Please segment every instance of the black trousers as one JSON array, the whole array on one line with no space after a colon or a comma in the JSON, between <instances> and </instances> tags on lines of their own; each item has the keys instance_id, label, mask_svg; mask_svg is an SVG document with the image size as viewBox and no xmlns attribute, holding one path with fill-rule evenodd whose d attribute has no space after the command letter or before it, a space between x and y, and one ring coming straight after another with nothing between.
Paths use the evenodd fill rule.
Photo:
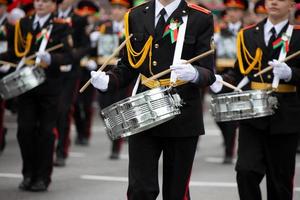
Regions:
<instances>
[{"instance_id":1,"label":"black trousers","mask_svg":"<svg viewBox=\"0 0 300 200\"><path fill-rule=\"evenodd\" d=\"M129 182L127 194L129 200L155 200L159 193L158 168L160 155L163 153L163 178L162 195L164 200L185 200L190 199L189 194L189 182L194 158L198 140L198 136L193 137L175 138L156 137L151 135L151 130L134 135L129 137Z\"/></svg>"},{"instance_id":2,"label":"black trousers","mask_svg":"<svg viewBox=\"0 0 300 200\"><path fill-rule=\"evenodd\" d=\"M234 155L234 151L236 135L238 124L236 121L231 121L229 122L217 122L217 124L219 127L221 131L223 137L225 149L225 156L227 156L231 157Z\"/></svg>"},{"instance_id":3,"label":"black trousers","mask_svg":"<svg viewBox=\"0 0 300 200\"><path fill-rule=\"evenodd\" d=\"M63 80L62 91L63 91L60 96L59 107L57 124L58 136L58 140L56 150L56 155L59 157L67 158L68 156L69 149L70 143L70 131L71 121L74 109L73 110L73 105L75 100L75 96L77 93L78 85L78 81L75 76L74 78L70 78L66 79Z\"/></svg>"},{"instance_id":4,"label":"black trousers","mask_svg":"<svg viewBox=\"0 0 300 200\"><path fill-rule=\"evenodd\" d=\"M260 130L248 125L240 124L238 148L238 160L236 165L238 189L241 200L262 200L261 191L259 185L265 175L266 176L267 188L267 200L293 200L293 182L295 170L295 160L298 134L287 134L271 135L268 130Z\"/></svg>"},{"instance_id":5,"label":"black trousers","mask_svg":"<svg viewBox=\"0 0 300 200\"><path fill-rule=\"evenodd\" d=\"M74 106L74 112L73 114L75 125L77 132L77 137L81 139L84 138L89 139L91 136L91 132L92 120L94 112L93 109L93 105L92 105L95 98L96 92L95 88L93 86L89 86L83 93L79 93L76 98ZM84 69L82 71L82 75L80 80L79 87L80 88L89 80L90 76L90 72Z\"/></svg>"},{"instance_id":6,"label":"black trousers","mask_svg":"<svg viewBox=\"0 0 300 200\"><path fill-rule=\"evenodd\" d=\"M18 127L17 136L20 147L23 164L22 173L24 177L30 177L34 179L40 179L50 184L53 165L53 157L55 136L53 130L56 124L57 116L58 101L59 95L50 95L40 94L34 91L30 91L18 97L18 104L19 102L18 111Z\"/></svg>"}]
</instances>

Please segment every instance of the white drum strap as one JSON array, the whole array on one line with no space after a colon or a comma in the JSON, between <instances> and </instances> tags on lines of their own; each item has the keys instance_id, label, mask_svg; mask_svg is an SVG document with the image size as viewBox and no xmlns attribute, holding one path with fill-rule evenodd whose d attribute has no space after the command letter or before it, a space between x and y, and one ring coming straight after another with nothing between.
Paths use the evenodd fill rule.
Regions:
<instances>
[{"instance_id":1,"label":"white drum strap","mask_svg":"<svg viewBox=\"0 0 300 200\"><path fill-rule=\"evenodd\" d=\"M186 29L187 25L188 16L184 16L182 17L183 23L184 24L180 25L176 43L174 55L172 64L174 65L175 64L179 63L179 62L181 58L182 52L185 36ZM175 73L171 73L170 82L175 83L177 79L177 77Z\"/></svg>"},{"instance_id":2,"label":"white drum strap","mask_svg":"<svg viewBox=\"0 0 300 200\"><path fill-rule=\"evenodd\" d=\"M293 25L289 25L287 30L285 34L287 38L288 44L289 46L290 41L293 31L294 28ZM281 62L283 62L286 57L287 52L286 51L284 47L282 47L280 53L278 60ZM276 76L275 75L272 83L272 88L277 88L279 84L279 80L280 81L278 77Z\"/></svg>"},{"instance_id":3,"label":"white drum strap","mask_svg":"<svg viewBox=\"0 0 300 200\"><path fill-rule=\"evenodd\" d=\"M135 96L140 82L141 75L140 73L137 79L133 89L132 92L131 96Z\"/></svg>"},{"instance_id":4,"label":"white drum strap","mask_svg":"<svg viewBox=\"0 0 300 200\"><path fill-rule=\"evenodd\" d=\"M179 28L179 30L176 44L175 49L173 60L172 64L177 64L181 58L183 46L185 36L186 28L187 24L188 16L184 16L182 17L183 23Z\"/></svg>"},{"instance_id":5,"label":"white drum strap","mask_svg":"<svg viewBox=\"0 0 300 200\"><path fill-rule=\"evenodd\" d=\"M45 35L42 40L39 48L38 52L43 52L45 50L48 43L48 41L50 37L53 26L52 23L49 28L45 34ZM35 63L36 67L39 63L40 65L41 59L39 57L36 57Z\"/></svg>"}]
</instances>

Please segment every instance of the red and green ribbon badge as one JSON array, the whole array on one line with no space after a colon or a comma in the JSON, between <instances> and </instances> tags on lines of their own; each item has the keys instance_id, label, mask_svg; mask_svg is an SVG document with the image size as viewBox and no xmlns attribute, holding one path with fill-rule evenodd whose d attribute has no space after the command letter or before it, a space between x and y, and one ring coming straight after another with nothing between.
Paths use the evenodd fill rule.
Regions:
<instances>
[{"instance_id":1,"label":"red and green ribbon badge","mask_svg":"<svg viewBox=\"0 0 300 200\"><path fill-rule=\"evenodd\" d=\"M49 38L49 37L48 33L46 29L44 29L36 35L36 43L37 43L41 41L46 37L47 41Z\"/></svg>"},{"instance_id":2,"label":"red and green ribbon badge","mask_svg":"<svg viewBox=\"0 0 300 200\"><path fill-rule=\"evenodd\" d=\"M281 37L274 41L272 45L274 50L275 49L276 49L280 47L284 49L283 50L287 53L289 50L289 45L288 36L284 34L283 33L282 37Z\"/></svg>"},{"instance_id":3,"label":"red and green ribbon badge","mask_svg":"<svg viewBox=\"0 0 300 200\"><path fill-rule=\"evenodd\" d=\"M172 44L177 41L178 31L181 24L178 20L171 19L170 24L167 25L164 32L163 37L163 38L169 34L171 39L171 42Z\"/></svg>"}]
</instances>

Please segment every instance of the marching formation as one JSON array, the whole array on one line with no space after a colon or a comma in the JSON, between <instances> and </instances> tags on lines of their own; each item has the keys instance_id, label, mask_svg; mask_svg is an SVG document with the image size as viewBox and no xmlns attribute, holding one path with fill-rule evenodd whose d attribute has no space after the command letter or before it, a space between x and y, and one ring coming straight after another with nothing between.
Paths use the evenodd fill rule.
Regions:
<instances>
[{"instance_id":1,"label":"marching formation","mask_svg":"<svg viewBox=\"0 0 300 200\"><path fill-rule=\"evenodd\" d=\"M162 180L162 199L167 200L192 199L189 186L195 156L200 136L205 135L204 112L203 103L205 95L211 95L210 111L222 134L224 145L223 164L232 164L236 156L235 172L240 200L259 200L263 198L259 183L266 178L268 200L293 200L296 154L300 149L300 124L297 117L300 113L300 97L299 93L300 79L300 38L297 0L261 0L257 1L237 0L224 0L222 9L212 9L204 2L188 2L184 0L153 0L147 1L111 0L107 2L88 0L0 0L0 151L4 153L7 129L4 125L4 111L9 110L17 115L17 137L22 159L22 181L18 186L20 190L34 192L47 191L51 181L53 166L62 167L67 165L71 141L70 130L73 121L76 131L75 145L88 146L92 135L91 131L93 115L98 112L105 125L107 134L111 141L109 159L118 160L123 142L128 142L129 158L127 200L156 200L160 192L159 179L159 159L163 161ZM95 111L93 104L96 100L101 111ZM237 156L235 150L237 140Z\"/></svg>"}]
</instances>

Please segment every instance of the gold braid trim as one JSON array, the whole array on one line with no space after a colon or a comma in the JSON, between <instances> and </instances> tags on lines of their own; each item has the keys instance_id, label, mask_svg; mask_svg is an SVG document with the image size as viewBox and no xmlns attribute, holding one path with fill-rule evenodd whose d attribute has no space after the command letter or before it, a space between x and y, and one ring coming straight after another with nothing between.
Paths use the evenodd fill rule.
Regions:
<instances>
[{"instance_id":1,"label":"gold braid trim","mask_svg":"<svg viewBox=\"0 0 300 200\"><path fill-rule=\"evenodd\" d=\"M148 53L149 53L149 68L151 73L151 66L152 48L152 42L153 38L154 37L150 36L149 37L145 44L143 48L140 52L136 52L133 48L130 41L127 42L126 45L128 57L129 62L132 67L136 69L140 67L143 63L145 60ZM129 12L127 12L124 17L125 35L126 38L130 37L129 36ZM136 61L137 57L141 57L140 58L135 64L134 61Z\"/></svg>"},{"instance_id":2,"label":"gold braid trim","mask_svg":"<svg viewBox=\"0 0 300 200\"><path fill-rule=\"evenodd\" d=\"M243 75L247 75L248 74L254 69L258 70L259 72L261 69L262 51L260 48L257 48L255 53L255 57L253 58L247 49L245 44L244 41L244 37L243 30L242 30L238 33L237 40L237 57L239 65L240 71ZM249 67L245 70L242 57L242 53L248 66ZM255 67L258 63L258 67L256 69Z\"/></svg>"},{"instance_id":3,"label":"gold braid trim","mask_svg":"<svg viewBox=\"0 0 300 200\"><path fill-rule=\"evenodd\" d=\"M14 41L14 45L15 53L17 57L23 57L27 55L30 50L31 46L32 38L32 34L30 33L28 33L26 37L26 41L23 39L20 27L20 21L18 21L15 26ZM19 47L23 49L25 50L22 52L19 51Z\"/></svg>"}]
</instances>

